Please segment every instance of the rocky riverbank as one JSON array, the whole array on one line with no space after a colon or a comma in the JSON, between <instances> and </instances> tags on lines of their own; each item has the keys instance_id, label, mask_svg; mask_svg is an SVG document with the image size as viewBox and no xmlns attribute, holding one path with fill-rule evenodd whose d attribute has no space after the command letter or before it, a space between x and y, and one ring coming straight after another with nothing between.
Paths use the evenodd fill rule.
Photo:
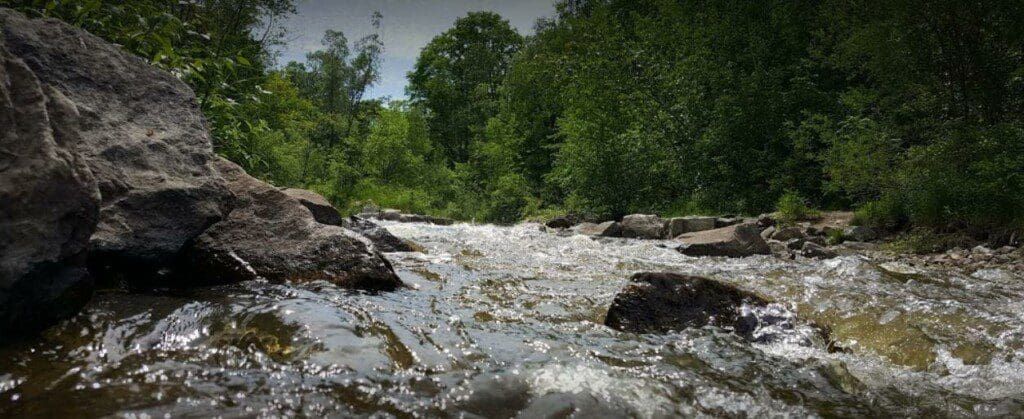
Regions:
<instances>
[{"instance_id":1,"label":"rocky riverbank","mask_svg":"<svg viewBox=\"0 0 1024 419\"><path fill-rule=\"evenodd\" d=\"M0 340L38 330L78 312L98 285L138 289L182 287L256 279L275 281L327 280L346 287L386 291L403 285L371 240L344 227L321 223L301 200L247 175L237 166L215 156L207 127L193 92L177 78L94 36L56 20L31 19L5 8L0 10L0 122L5 128L0 134L0 206ZM366 232L374 229L363 222L358 229Z\"/></svg>"}]
</instances>

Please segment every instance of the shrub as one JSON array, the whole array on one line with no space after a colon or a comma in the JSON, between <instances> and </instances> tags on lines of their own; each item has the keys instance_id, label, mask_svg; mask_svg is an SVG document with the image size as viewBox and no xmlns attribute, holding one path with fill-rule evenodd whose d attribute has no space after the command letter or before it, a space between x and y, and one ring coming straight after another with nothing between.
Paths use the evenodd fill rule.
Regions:
<instances>
[{"instance_id":1,"label":"shrub","mask_svg":"<svg viewBox=\"0 0 1024 419\"><path fill-rule=\"evenodd\" d=\"M776 207L776 220L784 224L788 224L803 220L812 219L820 216L820 212L808 207L806 201L797 193L793 191L787 191L779 200Z\"/></svg>"}]
</instances>

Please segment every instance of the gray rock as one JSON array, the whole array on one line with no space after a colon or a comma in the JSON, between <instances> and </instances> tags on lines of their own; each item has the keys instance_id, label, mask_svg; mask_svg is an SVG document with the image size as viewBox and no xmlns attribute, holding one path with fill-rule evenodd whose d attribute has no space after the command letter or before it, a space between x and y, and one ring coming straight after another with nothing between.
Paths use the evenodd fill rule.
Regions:
<instances>
[{"instance_id":1,"label":"gray rock","mask_svg":"<svg viewBox=\"0 0 1024 419\"><path fill-rule=\"evenodd\" d=\"M386 260L363 238L345 228L318 223L302 204L276 188L249 176L239 166L225 160L218 160L216 167L237 197L236 208L226 220L217 223L197 238L187 253L186 260L192 282L184 285L233 282L263 278L273 282L300 282L316 280L325 280L343 287L372 290L393 290L403 285Z\"/></svg>"},{"instance_id":2,"label":"gray rock","mask_svg":"<svg viewBox=\"0 0 1024 419\"><path fill-rule=\"evenodd\" d=\"M656 215L633 214L625 216L620 223L621 232L621 236L626 238L649 239L661 239L664 237L665 223L661 218Z\"/></svg>"},{"instance_id":3,"label":"gray rock","mask_svg":"<svg viewBox=\"0 0 1024 419\"><path fill-rule=\"evenodd\" d=\"M798 250L802 249L804 245L808 240L801 238L796 238L785 241L785 244L788 249L794 250Z\"/></svg>"},{"instance_id":4,"label":"gray rock","mask_svg":"<svg viewBox=\"0 0 1024 419\"><path fill-rule=\"evenodd\" d=\"M382 252L410 252L415 251L415 247L409 242L399 238L390 233L387 229L376 224L368 220L353 216L343 221L342 226L362 235L371 241L377 249Z\"/></svg>"},{"instance_id":5,"label":"gray rock","mask_svg":"<svg viewBox=\"0 0 1024 419\"><path fill-rule=\"evenodd\" d=\"M745 223L719 229L711 230L682 236L678 239L683 245L677 249L682 253L689 256L710 256L743 257L760 254L770 254L770 249L767 243L760 235L761 228L755 223Z\"/></svg>"},{"instance_id":6,"label":"gray rock","mask_svg":"<svg viewBox=\"0 0 1024 419\"><path fill-rule=\"evenodd\" d=\"M706 278L668 273L638 273L631 277L629 283L615 298L607 314L605 325L620 331L635 333L666 333L707 326L728 327L740 335L751 337L757 325L757 318L743 312L741 307L745 305L766 306L769 302L759 296L724 283Z\"/></svg>"},{"instance_id":7,"label":"gray rock","mask_svg":"<svg viewBox=\"0 0 1024 419\"><path fill-rule=\"evenodd\" d=\"M765 241L773 239L773 236L777 230L775 226L769 226L760 232L760 235Z\"/></svg>"},{"instance_id":8,"label":"gray rock","mask_svg":"<svg viewBox=\"0 0 1024 419\"><path fill-rule=\"evenodd\" d=\"M741 218L733 217L720 217L716 219L715 224L715 228L722 228L742 223L745 221Z\"/></svg>"},{"instance_id":9,"label":"gray rock","mask_svg":"<svg viewBox=\"0 0 1024 419\"><path fill-rule=\"evenodd\" d=\"M787 243L780 242L775 240L771 240L766 243L768 243L771 254L778 258L788 260L793 259L794 255L791 247L789 247Z\"/></svg>"},{"instance_id":10,"label":"gray rock","mask_svg":"<svg viewBox=\"0 0 1024 419\"><path fill-rule=\"evenodd\" d=\"M282 190L287 195L298 201L310 211L316 221L320 223L329 225L342 226L345 220L333 205L322 196L314 192L302 189L287 188Z\"/></svg>"},{"instance_id":11,"label":"gray rock","mask_svg":"<svg viewBox=\"0 0 1024 419\"><path fill-rule=\"evenodd\" d=\"M172 266L187 243L223 217L230 210L231 194L210 164L214 156L204 117L190 88L178 79L118 47L54 19L29 19L9 9L0 9L0 26L8 51L26 62L42 84L52 86L76 106L80 114L79 140L73 148L95 176L102 199L99 222L90 242L89 262L94 273L117 274L129 281L143 281Z\"/></svg>"},{"instance_id":12,"label":"gray rock","mask_svg":"<svg viewBox=\"0 0 1024 419\"><path fill-rule=\"evenodd\" d=\"M830 259L839 256L836 252L818 244L809 241L804 243L800 253L803 257L818 259Z\"/></svg>"},{"instance_id":13,"label":"gray rock","mask_svg":"<svg viewBox=\"0 0 1024 419\"><path fill-rule=\"evenodd\" d=\"M711 230L716 228L716 218L712 217L705 217L692 216L688 217L679 217L670 219L666 222L667 238L674 238L682 234Z\"/></svg>"},{"instance_id":14,"label":"gray rock","mask_svg":"<svg viewBox=\"0 0 1024 419\"><path fill-rule=\"evenodd\" d=\"M381 211L379 216L381 220L390 221L402 221L402 214L399 210L391 209L386 209Z\"/></svg>"},{"instance_id":15,"label":"gray rock","mask_svg":"<svg viewBox=\"0 0 1024 419\"><path fill-rule=\"evenodd\" d=\"M868 242L876 240L878 237L877 232L872 228L865 226L852 226L844 229L843 235L850 240L860 242Z\"/></svg>"},{"instance_id":16,"label":"gray rock","mask_svg":"<svg viewBox=\"0 0 1024 419\"><path fill-rule=\"evenodd\" d=\"M57 90L42 85L26 63L10 54L0 37L0 171L0 307L0 342L40 330L75 314L89 299L93 290L93 282L86 268L88 242L98 222L100 198L95 179L86 164L72 151L80 140L77 108Z\"/></svg>"},{"instance_id":17,"label":"gray rock","mask_svg":"<svg viewBox=\"0 0 1024 419\"><path fill-rule=\"evenodd\" d=\"M611 237L617 237L621 236L621 231L618 223L613 221L609 221L598 224L588 223L577 225L574 229L577 233L590 236Z\"/></svg>"},{"instance_id":18,"label":"gray rock","mask_svg":"<svg viewBox=\"0 0 1024 419\"><path fill-rule=\"evenodd\" d=\"M801 239L806 238L801 228L797 227L790 226L788 227L775 227L776 229L770 236L771 239L777 240L785 242L794 239Z\"/></svg>"}]
</instances>

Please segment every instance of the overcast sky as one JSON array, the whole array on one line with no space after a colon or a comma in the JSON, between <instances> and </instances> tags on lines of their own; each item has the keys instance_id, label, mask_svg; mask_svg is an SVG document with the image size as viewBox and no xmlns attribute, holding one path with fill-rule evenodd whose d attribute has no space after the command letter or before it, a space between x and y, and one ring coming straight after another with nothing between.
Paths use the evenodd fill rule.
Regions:
<instances>
[{"instance_id":1,"label":"overcast sky","mask_svg":"<svg viewBox=\"0 0 1024 419\"><path fill-rule=\"evenodd\" d=\"M319 49L323 33L329 29L343 31L351 43L371 32L370 19L372 12L378 9L383 15L383 33L386 51L382 72L382 81L368 93L373 98L388 96L398 99L405 97L406 73L411 70L420 50L435 36L450 28L456 19L472 11L494 11L504 17L523 35L530 34L537 18L553 15L553 0L299 0L298 14L285 23L289 31L289 43L281 52L281 64L291 61L304 61L306 53Z\"/></svg>"}]
</instances>

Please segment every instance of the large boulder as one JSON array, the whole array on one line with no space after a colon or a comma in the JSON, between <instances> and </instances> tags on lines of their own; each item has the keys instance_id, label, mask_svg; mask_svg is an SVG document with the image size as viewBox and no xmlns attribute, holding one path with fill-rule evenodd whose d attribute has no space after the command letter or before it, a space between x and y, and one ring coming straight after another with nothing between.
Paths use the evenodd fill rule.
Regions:
<instances>
[{"instance_id":1,"label":"large boulder","mask_svg":"<svg viewBox=\"0 0 1024 419\"><path fill-rule=\"evenodd\" d=\"M649 239L664 239L665 221L656 215L635 214L625 216L619 224L621 232L621 236L626 238Z\"/></svg>"},{"instance_id":2,"label":"large boulder","mask_svg":"<svg viewBox=\"0 0 1024 419\"><path fill-rule=\"evenodd\" d=\"M319 194L308 190L293 188L288 188L281 190L286 194L299 202L308 209L316 221L320 223L329 225L342 226L345 220L334 206L325 198Z\"/></svg>"},{"instance_id":3,"label":"large boulder","mask_svg":"<svg viewBox=\"0 0 1024 419\"><path fill-rule=\"evenodd\" d=\"M85 265L89 239L95 229L99 214L100 196L92 173L82 160L71 151L79 141L78 110L58 90L41 84L27 64L7 51L4 40L0 38L0 169L0 341L41 329L76 313L92 295L93 284Z\"/></svg>"},{"instance_id":4,"label":"large boulder","mask_svg":"<svg viewBox=\"0 0 1024 419\"><path fill-rule=\"evenodd\" d=\"M716 228L717 218L713 217L690 216L688 217L683 217L671 218L666 222L667 238L674 238L683 234L711 230Z\"/></svg>"},{"instance_id":5,"label":"large boulder","mask_svg":"<svg viewBox=\"0 0 1024 419\"><path fill-rule=\"evenodd\" d=\"M124 279L132 281L156 275L174 264L186 244L224 216L230 209L231 196L224 182L210 164L214 156L205 121L193 92L181 81L121 48L55 19L30 19L9 9L0 9L0 30L10 53L26 62L44 86L51 86L76 105L80 115L79 141L72 147L95 176L102 199L98 226L91 238L90 264L94 272L121 273Z\"/></svg>"},{"instance_id":6,"label":"large boulder","mask_svg":"<svg viewBox=\"0 0 1024 419\"><path fill-rule=\"evenodd\" d=\"M263 182L249 176L238 166L221 158L214 165L237 197L236 207L225 220L218 222L197 238L187 254L186 265L191 269L189 277L199 284L232 282L262 278L274 282L299 282L315 280L325 280L347 288L374 290L393 290L403 285L389 263L363 238L344 228L318 223L307 208L287 194Z\"/></svg>"},{"instance_id":7,"label":"large boulder","mask_svg":"<svg viewBox=\"0 0 1024 419\"><path fill-rule=\"evenodd\" d=\"M676 239L683 244L677 250L682 253L689 256L710 256L743 257L762 254L766 255L772 253L767 243L761 236L761 228L755 223L744 223L723 228L684 235Z\"/></svg>"},{"instance_id":8,"label":"large boulder","mask_svg":"<svg viewBox=\"0 0 1024 419\"><path fill-rule=\"evenodd\" d=\"M731 329L740 335L751 337L758 324L757 318L742 309L746 305L766 306L769 302L759 296L724 283L706 278L668 273L638 273L631 277L629 283L615 298L608 312L605 324L616 330L634 333L666 333L711 325Z\"/></svg>"}]
</instances>

